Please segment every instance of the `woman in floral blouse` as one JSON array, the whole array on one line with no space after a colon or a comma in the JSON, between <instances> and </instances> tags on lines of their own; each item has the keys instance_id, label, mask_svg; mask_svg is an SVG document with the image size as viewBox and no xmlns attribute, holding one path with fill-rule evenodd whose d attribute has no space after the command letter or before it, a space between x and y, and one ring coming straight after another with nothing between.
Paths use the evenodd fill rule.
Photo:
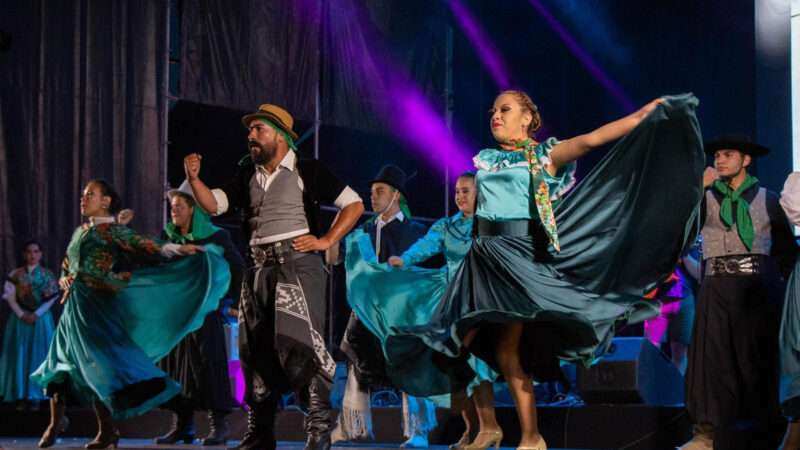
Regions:
<instances>
[{"instance_id":1,"label":"woman in floral blouse","mask_svg":"<svg viewBox=\"0 0 800 450\"><path fill-rule=\"evenodd\" d=\"M112 421L144 413L177 394L181 388L155 365L184 335L201 325L206 313L216 308L229 283L228 268L218 249L210 247L202 253L155 267L173 256L195 254L203 249L194 245L163 244L142 236L115 222L114 215L119 209L119 196L107 182L93 179L85 187L80 203L81 214L89 221L76 229L68 247L59 283L64 292L65 306L46 359L31 378L51 395L51 422L39 443L40 447L52 447L61 428L66 398L93 405L98 419L99 433L85 448L115 448L120 437Z\"/></svg>"},{"instance_id":2,"label":"woman in floral blouse","mask_svg":"<svg viewBox=\"0 0 800 450\"><path fill-rule=\"evenodd\" d=\"M41 266L42 250L40 244L34 240L24 243L23 250L24 265L10 272L4 285L4 298L8 303L12 311L6 326L0 360L0 398L6 402L18 402L18 409L24 409L29 401L34 408L38 407L38 402L45 399L44 394L39 386L29 381L29 375L44 361L54 329L54 323L50 309L58 295L58 286L56 276L49 270Z\"/></svg>"}]
</instances>

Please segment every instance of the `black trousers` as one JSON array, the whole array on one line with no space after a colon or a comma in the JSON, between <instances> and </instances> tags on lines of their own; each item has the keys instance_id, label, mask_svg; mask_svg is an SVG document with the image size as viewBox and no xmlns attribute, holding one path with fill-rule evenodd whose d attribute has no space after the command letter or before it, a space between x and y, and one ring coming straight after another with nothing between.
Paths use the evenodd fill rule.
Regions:
<instances>
[{"instance_id":1,"label":"black trousers","mask_svg":"<svg viewBox=\"0 0 800 450\"><path fill-rule=\"evenodd\" d=\"M182 386L182 393L164 404L164 408L185 414L195 410L210 410L228 413L235 403L231 394L227 356L225 345L224 320L219 312L215 311L207 315L201 328L189 334L165 357L158 363L159 367Z\"/></svg>"},{"instance_id":2,"label":"black trousers","mask_svg":"<svg viewBox=\"0 0 800 450\"><path fill-rule=\"evenodd\" d=\"M704 278L697 303L697 312L689 354L686 382L687 408L695 423L712 425L714 432L715 448L768 448L769 429L780 419L778 405L778 333L781 314L782 285L776 276L762 274L750 276L709 276Z\"/></svg>"},{"instance_id":3,"label":"black trousers","mask_svg":"<svg viewBox=\"0 0 800 450\"><path fill-rule=\"evenodd\" d=\"M246 401L251 406L272 403L277 396L293 390L302 406L307 407L306 431L310 433L327 432L331 427L330 389L335 363L325 347L323 337L327 303L325 298L326 278L321 255L308 253L294 258L287 258L283 264L257 266L246 270L242 288L239 337L240 359L246 383Z\"/></svg>"}]
</instances>

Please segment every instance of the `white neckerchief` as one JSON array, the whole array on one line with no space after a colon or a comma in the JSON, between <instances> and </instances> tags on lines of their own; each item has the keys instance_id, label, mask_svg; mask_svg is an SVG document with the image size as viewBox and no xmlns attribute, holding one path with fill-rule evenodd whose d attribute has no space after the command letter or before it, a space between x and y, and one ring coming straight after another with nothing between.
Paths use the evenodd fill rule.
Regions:
<instances>
[{"instance_id":1,"label":"white neckerchief","mask_svg":"<svg viewBox=\"0 0 800 450\"><path fill-rule=\"evenodd\" d=\"M115 221L115 217L113 216L94 216L89 218L89 225L92 226L109 223L114 223Z\"/></svg>"},{"instance_id":2,"label":"white neckerchief","mask_svg":"<svg viewBox=\"0 0 800 450\"><path fill-rule=\"evenodd\" d=\"M382 215L377 215L376 226L376 241L375 245L376 247L375 251L376 255L376 258L380 259L381 239L381 232L383 227L384 227L395 219L401 222L404 222L405 217L401 210L396 213L396 214L385 221L382 219Z\"/></svg>"}]
</instances>

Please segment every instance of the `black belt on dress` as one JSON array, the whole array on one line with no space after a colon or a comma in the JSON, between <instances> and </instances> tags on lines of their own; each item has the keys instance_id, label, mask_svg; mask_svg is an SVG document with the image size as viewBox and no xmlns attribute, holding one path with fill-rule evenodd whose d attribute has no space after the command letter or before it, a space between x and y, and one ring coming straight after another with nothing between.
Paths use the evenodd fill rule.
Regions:
<instances>
[{"instance_id":1,"label":"black belt on dress","mask_svg":"<svg viewBox=\"0 0 800 450\"><path fill-rule=\"evenodd\" d=\"M537 224L533 221L528 219L523 219L503 221L492 221L482 218L476 217L477 229L478 236L512 236L517 237L530 236L534 235L534 230Z\"/></svg>"},{"instance_id":2,"label":"black belt on dress","mask_svg":"<svg viewBox=\"0 0 800 450\"><path fill-rule=\"evenodd\" d=\"M765 270L764 255L734 255L730 256L713 257L706 260L706 276L749 276L759 274Z\"/></svg>"},{"instance_id":3,"label":"black belt on dress","mask_svg":"<svg viewBox=\"0 0 800 450\"><path fill-rule=\"evenodd\" d=\"M250 247L251 255L254 262L257 266L271 266L284 264L285 262L298 259L305 256L313 254L312 253L295 251L292 246L294 238L284 240L266 244L262 244Z\"/></svg>"}]
</instances>

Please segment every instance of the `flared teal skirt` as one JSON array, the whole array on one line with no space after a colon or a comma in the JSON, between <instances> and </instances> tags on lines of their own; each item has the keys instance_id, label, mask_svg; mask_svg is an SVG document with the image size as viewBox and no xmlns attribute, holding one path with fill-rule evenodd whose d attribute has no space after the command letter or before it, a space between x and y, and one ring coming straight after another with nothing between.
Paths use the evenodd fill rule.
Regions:
<instances>
[{"instance_id":1,"label":"flared teal skirt","mask_svg":"<svg viewBox=\"0 0 800 450\"><path fill-rule=\"evenodd\" d=\"M216 309L221 298L227 292L230 280L228 266L219 247L208 245L205 252L159 266L134 271L129 285L117 294L100 294L77 279L70 291L64 310L45 360L31 377L40 387L66 391L69 397L88 404L98 399L107 406L116 420L142 414L166 401L180 391L180 386L156 366L155 362L164 356L187 334L201 326L207 313Z\"/></svg>"},{"instance_id":2,"label":"flared teal skirt","mask_svg":"<svg viewBox=\"0 0 800 450\"><path fill-rule=\"evenodd\" d=\"M486 234L478 236L426 325L391 329L385 346L393 383L414 396L426 396L450 393L474 377L468 361L469 352L462 352L462 339L473 329L479 330L468 350L499 372L495 355L499 337L509 322L524 323L519 355L524 369L538 380L557 379L559 360L590 364L605 352L618 326L643 320L658 314L658 304L642 297L672 272L681 253L693 241L698 229L698 215L702 194L702 174L705 164L699 125L694 113L698 101L694 96L686 95L670 97L613 147L578 186L556 206L555 212L562 251L556 252L546 239L540 224L534 222L523 235ZM485 228L502 230L502 226Z\"/></svg>"}]
</instances>

